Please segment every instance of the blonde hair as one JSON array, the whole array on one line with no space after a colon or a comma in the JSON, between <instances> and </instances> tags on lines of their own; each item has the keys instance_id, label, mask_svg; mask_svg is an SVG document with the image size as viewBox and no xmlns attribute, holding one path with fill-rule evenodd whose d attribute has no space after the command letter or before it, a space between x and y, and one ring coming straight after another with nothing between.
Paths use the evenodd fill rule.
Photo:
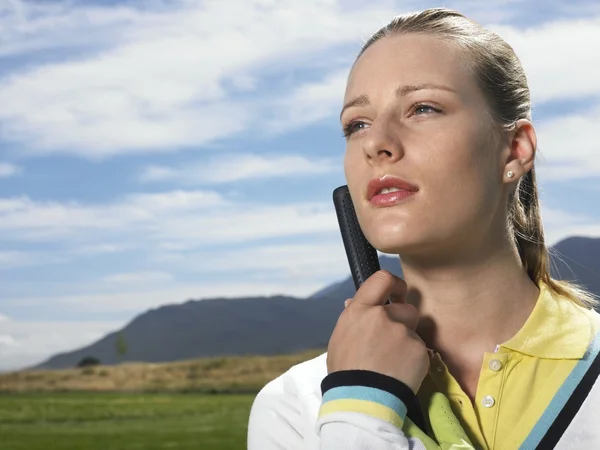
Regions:
<instances>
[{"instance_id":1,"label":"blonde hair","mask_svg":"<svg viewBox=\"0 0 600 450\"><path fill-rule=\"evenodd\" d=\"M357 61L364 51L381 38L392 35L407 34L422 34L431 35L458 46L466 53L470 69L481 87L490 108L489 115L500 130L513 131L517 121L521 119L531 120L531 107L530 92L526 76L520 61L512 48L502 38L456 11L444 8L433 8L420 12L410 13L394 17L392 21L372 35L362 48L356 59ZM565 297L579 305L591 309L596 305L597 301L593 295L574 283L553 279L550 273L550 256L545 241L535 172L533 168L520 179L514 192L509 201L509 230L515 242L523 265L530 279L537 285L544 283L555 293Z\"/></svg>"}]
</instances>

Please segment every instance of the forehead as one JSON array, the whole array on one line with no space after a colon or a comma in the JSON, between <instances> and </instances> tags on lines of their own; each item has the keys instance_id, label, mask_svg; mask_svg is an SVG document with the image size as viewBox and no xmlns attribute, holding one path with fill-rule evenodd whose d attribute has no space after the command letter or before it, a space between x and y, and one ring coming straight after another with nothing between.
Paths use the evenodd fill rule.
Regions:
<instances>
[{"instance_id":1,"label":"forehead","mask_svg":"<svg viewBox=\"0 0 600 450\"><path fill-rule=\"evenodd\" d=\"M346 101L350 98L379 91L393 91L401 84L419 84L423 83L444 84L459 90L466 90L474 88L474 81L468 71L465 56L458 47L433 36L417 34L408 34L385 37L374 43L363 53L354 66L348 79L345 95Z\"/></svg>"}]
</instances>

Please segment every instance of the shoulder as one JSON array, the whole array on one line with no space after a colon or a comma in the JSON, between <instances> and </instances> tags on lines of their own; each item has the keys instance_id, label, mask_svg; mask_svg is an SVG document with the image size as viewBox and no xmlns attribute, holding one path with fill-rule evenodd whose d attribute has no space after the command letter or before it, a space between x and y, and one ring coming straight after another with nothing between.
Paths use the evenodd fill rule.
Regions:
<instances>
[{"instance_id":1,"label":"shoulder","mask_svg":"<svg viewBox=\"0 0 600 450\"><path fill-rule=\"evenodd\" d=\"M251 407L248 429L248 443L256 443L253 448L262 448L258 443L264 443L267 438L271 443L274 439L286 448L295 448L294 440L303 440L308 435L312 435L321 400L321 382L327 374L326 360L327 354L323 353L315 358L303 362L293 366L276 378L267 383L256 396Z\"/></svg>"},{"instance_id":2,"label":"shoulder","mask_svg":"<svg viewBox=\"0 0 600 450\"><path fill-rule=\"evenodd\" d=\"M300 398L320 393L320 383L327 374L327 370L326 363L327 353L323 353L315 358L302 362L293 366L279 376L269 382L260 390L255 399L254 404L260 406L266 403L280 402L292 398Z\"/></svg>"}]
</instances>

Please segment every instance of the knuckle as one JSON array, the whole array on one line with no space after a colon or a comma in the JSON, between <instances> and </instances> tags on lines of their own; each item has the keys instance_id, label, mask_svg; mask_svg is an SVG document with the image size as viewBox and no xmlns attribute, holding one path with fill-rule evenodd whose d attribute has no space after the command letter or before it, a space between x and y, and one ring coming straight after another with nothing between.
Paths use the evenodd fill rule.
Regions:
<instances>
[{"instance_id":1,"label":"knuckle","mask_svg":"<svg viewBox=\"0 0 600 450\"><path fill-rule=\"evenodd\" d=\"M390 283L394 282L394 275L389 272L390 271L384 270L379 270L373 274L373 278L374 277L382 282L385 282Z\"/></svg>"}]
</instances>

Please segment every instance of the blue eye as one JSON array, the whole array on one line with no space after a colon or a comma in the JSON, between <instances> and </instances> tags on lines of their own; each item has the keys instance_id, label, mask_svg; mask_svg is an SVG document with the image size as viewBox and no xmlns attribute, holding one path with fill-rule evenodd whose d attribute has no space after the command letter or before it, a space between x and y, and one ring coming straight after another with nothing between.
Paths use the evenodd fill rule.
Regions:
<instances>
[{"instance_id":1,"label":"blue eye","mask_svg":"<svg viewBox=\"0 0 600 450\"><path fill-rule=\"evenodd\" d=\"M343 130L343 136L347 138L354 133L362 129L367 125L363 122L359 121L354 121L356 122L351 122L344 127Z\"/></svg>"},{"instance_id":2,"label":"blue eye","mask_svg":"<svg viewBox=\"0 0 600 450\"><path fill-rule=\"evenodd\" d=\"M421 115L423 114L427 114L431 112L442 112L438 109L432 106L424 104L418 104L414 106L414 110L415 114ZM424 112L419 112L422 111Z\"/></svg>"}]
</instances>

